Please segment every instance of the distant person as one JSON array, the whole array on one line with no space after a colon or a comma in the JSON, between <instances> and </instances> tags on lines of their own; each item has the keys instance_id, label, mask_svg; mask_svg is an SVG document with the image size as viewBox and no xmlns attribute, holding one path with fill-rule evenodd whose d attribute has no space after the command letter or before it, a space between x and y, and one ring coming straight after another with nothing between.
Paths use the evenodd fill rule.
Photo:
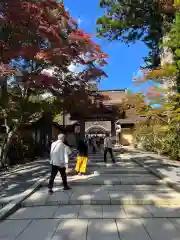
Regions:
<instances>
[{"instance_id":1,"label":"distant person","mask_svg":"<svg viewBox=\"0 0 180 240\"><path fill-rule=\"evenodd\" d=\"M90 137L88 142L88 146L90 150L92 147L92 138Z\"/></svg>"},{"instance_id":2,"label":"distant person","mask_svg":"<svg viewBox=\"0 0 180 240\"><path fill-rule=\"evenodd\" d=\"M80 175L85 174L87 166L88 156L88 147L86 143L84 142L86 141L80 140L78 147L78 152L77 161L75 169L79 176Z\"/></svg>"},{"instance_id":3,"label":"distant person","mask_svg":"<svg viewBox=\"0 0 180 240\"><path fill-rule=\"evenodd\" d=\"M101 144L100 139L101 138L97 137L97 147L100 151Z\"/></svg>"},{"instance_id":4,"label":"distant person","mask_svg":"<svg viewBox=\"0 0 180 240\"><path fill-rule=\"evenodd\" d=\"M97 144L96 139L94 136L92 139L92 150L95 155L96 152Z\"/></svg>"},{"instance_id":5,"label":"distant person","mask_svg":"<svg viewBox=\"0 0 180 240\"><path fill-rule=\"evenodd\" d=\"M85 138L85 142L88 146L89 139L88 135L86 135Z\"/></svg>"},{"instance_id":6,"label":"distant person","mask_svg":"<svg viewBox=\"0 0 180 240\"><path fill-rule=\"evenodd\" d=\"M64 140L65 138L64 134L59 134L58 136L58 140L56 141L51 144L50 157L51 170L51 174L48 186L49 190L49 193L52 194L53 192L53 187L55 178L59 170L61 176L64 188L64 190L67 190L72 189L68 186L67 181L66 169L68 166L69 154L69 147L68 147L64 144Z\"/></svg>"},{"instance_id":7,"label":"distant person","mask_svg":"<svg viewBox=\"0 0 180 240\"><path fill-rule=\"evenodd\" d=\"M109 152L110 155L113 163L115 163L115 161L112 149L112 142L111 138L109 134L107 134L104 140L104 161L106 164L107 160L107 153Z\"/></svg>"}]
</instances>

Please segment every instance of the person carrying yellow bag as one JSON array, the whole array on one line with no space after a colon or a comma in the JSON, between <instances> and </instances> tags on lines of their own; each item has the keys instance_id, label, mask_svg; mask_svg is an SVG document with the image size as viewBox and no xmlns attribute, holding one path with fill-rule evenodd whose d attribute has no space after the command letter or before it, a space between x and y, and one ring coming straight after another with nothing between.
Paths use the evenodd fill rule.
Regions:
<instances>
[{"instance_id":1,"label":"person carrying yellow bag","mask_svg":"<svg viewBox=\"0 0 180 240\"><path fill-rule=\"evenodd\" d=\"M78 145L78 153L76 165L75 169L78 174L78 175L82 175L85 174L87 166L88 156L88 147L86 143L82 140L81 139Z\"/></svg>"}]
</instances>

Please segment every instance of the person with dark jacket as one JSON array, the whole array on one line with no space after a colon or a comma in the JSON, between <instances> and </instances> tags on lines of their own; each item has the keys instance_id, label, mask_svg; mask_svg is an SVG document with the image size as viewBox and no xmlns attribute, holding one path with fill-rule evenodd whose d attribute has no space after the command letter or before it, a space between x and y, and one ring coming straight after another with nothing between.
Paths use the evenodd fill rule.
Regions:
<instances>
[{"instance_id":1,"label":"person with dark jacket","mask_svg":"<svg viewBox=\"0 0 180 240\"><path fill-rule=\"evenodd\" d=\"M86 143L82 140L81 139L78 145L78 153L76 165L75 169L78 174L80 175L85 174L87 166L88 156L88 147Z\"/></svg>"}]
</instances>

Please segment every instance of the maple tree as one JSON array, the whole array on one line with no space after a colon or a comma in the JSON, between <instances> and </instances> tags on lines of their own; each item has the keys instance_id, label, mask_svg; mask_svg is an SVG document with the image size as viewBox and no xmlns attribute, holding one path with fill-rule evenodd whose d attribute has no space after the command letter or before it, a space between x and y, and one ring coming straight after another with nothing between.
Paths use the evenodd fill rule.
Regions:
<instances>
[{"instance_id":1,"label":"maple tree","mask_svg":"<svg viewBox=\"0 0 180 240\"><path fill-rule=\"evenodd\" d=\"M104 59L108 56L103 53L100 47L92 41L92 35L86 33L80 29L77 24L71 17L68 11L66 11L62 3L58 3L54 0L44 1L46 0L29 0L25 1L21 0L7 0L0 2L1 13L0 18L0 82L1 89L0 102L1 117L4 121L5 133L3 140L1 155L2 162L5 162L8 150L14 135L22 124L29 121L40 117L42 112L46 109L50 109L56 105L54 101L58 101L61 108L65 108L63 98L68 94L72 94L80 88L85 88L87 83L93 79L97 80L106 74L100 68L107 63ZM70 71L69 67L71 64L82 66L82 70L77 73ZM49 92L55 96L51 100L42 98L43 94ZM52 67L53 73L49 74L43 70ZM24 61L24 66L21 61Z\"/></svg>"}]
</instances>

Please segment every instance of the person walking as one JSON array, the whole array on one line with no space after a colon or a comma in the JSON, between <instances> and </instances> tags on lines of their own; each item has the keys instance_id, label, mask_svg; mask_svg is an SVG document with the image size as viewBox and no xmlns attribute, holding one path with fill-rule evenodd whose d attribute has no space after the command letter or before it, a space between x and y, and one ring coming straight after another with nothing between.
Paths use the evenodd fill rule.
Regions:
<instances>
[{"instance_id":1,"label":"person walking","mask_svg":"<svg viewBox=\"0 0 180 240\"><path fill-rule=\"evenodd\" d=\"M94 136L92 139L92 149L94 155L96 152L97 145L96 138Z\"/></svg>"},{"instance_id":2,"label":"person walking","mask_svg":"<svg viewBox=\"0 0 180 240\"><path fill-rule=\"evenodd\" d=\"M72 189L68 186L67 181L66 168L68 167L69 153L69 148L64 144L64 140L65 138L64 134L59 134L58 136L58 140L56 141L51 144L50 157L51 170L51 174L48 186L49 191L49 195L53 193L53 187L55 178L59 170L61 176L64 188L64 190L67 190Z\"/></svg>"},{"instance_id":3,"label":"person walking","mask_svg":"<svg viewBox=\"0 0 180 240\"><path fill-rule=\"evenodd\" d=\"M88 147L86 143L82 140L80 140L78 147L78 152L77 161L75 169L79 176L80 175L85 174L87 166L88 156Z\"/></svg>"},{"instance_id":4,"label":"person walking","mask_svg":"<svg viewBox=\"0 0 180 240\"><path fill-rule=\"evenodd\" d=\"M112 149L112 141L110 136L108 135L110 134L107 134L105 139L104 140L104 161L106 164L107 160L107 153L109 152L110 155L113 163L115 163L115 161Z\"/></svg>"}]
</instances>

